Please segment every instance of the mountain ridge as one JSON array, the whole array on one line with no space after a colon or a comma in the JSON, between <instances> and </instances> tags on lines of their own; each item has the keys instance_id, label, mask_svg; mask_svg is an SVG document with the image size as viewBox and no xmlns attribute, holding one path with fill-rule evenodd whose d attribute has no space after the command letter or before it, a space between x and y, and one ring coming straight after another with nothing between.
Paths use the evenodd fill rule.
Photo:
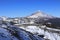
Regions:
<instances>
[{"instance_id":1,"label":"mountain ridge","mask_svg":"<svg viewBox=\"0 0 60 40\"><path fill-rule=\"evenodd\" d=\"M29 16L26 17L29 18L33 18L44 17L48 18L52 18L54 17L43 12L38 10L39 11L37 11L33 13Z\"/></svg>"}]
</instances>

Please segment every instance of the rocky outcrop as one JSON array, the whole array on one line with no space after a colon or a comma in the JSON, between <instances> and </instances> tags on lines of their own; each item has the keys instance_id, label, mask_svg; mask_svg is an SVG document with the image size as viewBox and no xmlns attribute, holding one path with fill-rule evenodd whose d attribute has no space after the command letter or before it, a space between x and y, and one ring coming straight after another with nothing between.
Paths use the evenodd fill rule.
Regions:
<instances>
[{"instance_id":1,"label":"rocky outcrop","mask_svg":"<svg viewBox=\"0 0 60 40\"><path fill-rule=\"evenodd\" d=\"M39 35L35 35L23 29L16 27L18 26L11 25L8 21L7 23L3 23L0 27L0 40L45 40L43 38L38 36ZM2 26L5 25L4 27Z\"/></svg>"}]
</instances>

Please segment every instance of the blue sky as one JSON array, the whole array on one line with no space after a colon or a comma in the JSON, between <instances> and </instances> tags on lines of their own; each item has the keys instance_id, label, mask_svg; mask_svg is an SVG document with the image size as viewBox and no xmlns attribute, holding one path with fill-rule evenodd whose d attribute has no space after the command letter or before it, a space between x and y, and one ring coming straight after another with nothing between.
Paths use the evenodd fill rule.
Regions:
<instances>
[{"instance_id":1,"label":"blue sky","mask_svg":"<svg viewBox=\"0 0 60 40\"><path fill-rule=\"evenodd\" d=\"M38 11L36 10L41 10L41 11L54 16L60 17L60 0L0 0L0 16L15 17L20 17L24 16L22 17L32 14L34 12Z\"/></svg>"}]
</instances>

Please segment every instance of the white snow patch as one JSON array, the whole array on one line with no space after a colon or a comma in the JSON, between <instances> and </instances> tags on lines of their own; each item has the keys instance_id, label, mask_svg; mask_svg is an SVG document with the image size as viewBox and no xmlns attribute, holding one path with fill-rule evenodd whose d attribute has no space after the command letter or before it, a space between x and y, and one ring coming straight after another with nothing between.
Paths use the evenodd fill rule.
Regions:
<instances>
[{"instance_id":1,"label":"white snow patch","mask_svg":"<svg viewBox=\"0 0 60 40\"><path fill-rule=\"evenodd\" d=\"M40 26L43 28L40 28L36 26L30 26L26 27L21 27L21 28L30 32L34 34L43 35L44 35L45 40L46 39L53 40L60 40L60 34L55 32L51 32L54 31L60 31L57 29L49 28L47 27L48 30L44 30L45 26ZM51 30L53 31L48 31Z\"/></svg>"}]
</instances>

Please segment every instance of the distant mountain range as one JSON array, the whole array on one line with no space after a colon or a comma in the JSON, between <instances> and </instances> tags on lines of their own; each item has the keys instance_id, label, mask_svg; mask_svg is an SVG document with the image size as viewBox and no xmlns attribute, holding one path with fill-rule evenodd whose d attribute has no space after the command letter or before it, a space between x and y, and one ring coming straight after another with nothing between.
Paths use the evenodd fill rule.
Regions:
<instances>
[{"instance_id":1,"label":"distant mountain range","mask_svg":"<svg viewBox=\"0 0 60 40\"><path fill-rule=\"evenodd\" d=\"M24 17L9 18L9 17L0 17L0 19L4 20L4 21L7 20L7 21L13 21L13 22L16 22L17 24L24 24L25 23L25 24L34 24L35 22L36 24L50 25L51 27L52 25L58 26L59 27L60 26L59 24L60 24L60 21L59 22L60 18L57 18L57 17L52 16L38 10L38 11L34 12L34 13L32 13L31 15ZM54 21L52 22L52 21ZM58 26L59 25L59 26Z\"/></svg>"}]
</instances>

